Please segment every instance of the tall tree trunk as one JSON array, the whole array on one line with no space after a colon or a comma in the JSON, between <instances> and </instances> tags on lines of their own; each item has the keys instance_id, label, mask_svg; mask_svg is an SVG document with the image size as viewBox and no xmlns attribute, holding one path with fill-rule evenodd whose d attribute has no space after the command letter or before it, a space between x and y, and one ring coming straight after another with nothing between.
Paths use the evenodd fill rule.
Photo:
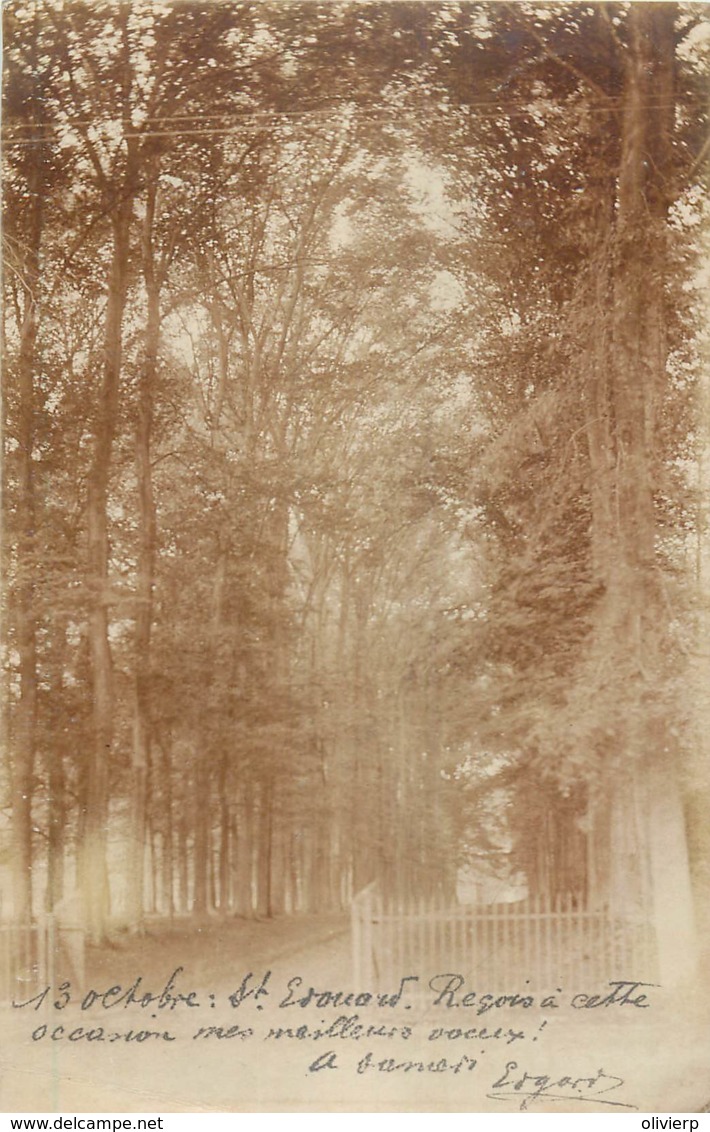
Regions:
<instances>
[{"instance_id":1,"label":"tall tree trunk","mask_svg":"<svg viewBox=\"0 0 710 1132\"><path fill-rule=\"evenodd\" d=\"M36 418L34 385L39 314L40 257L44 223L45 169L45 146L40 143L35 149L27 176L28 213L22 269L22 316L18 368L18 473L17 512L18 534L18 572L14 616L19 664L19 699L14 721L14 755L12 763L13 913L17 921L28 922L32 915L32 793L36 751L37 683L37 651L35 587L35 505L34 450ZM28 125L41 137L46 129L42 92L38 89L31 102Z\"/></svg>"},{"instance_id":2,"label":"tall tree trunk","mask_svg":"<svg viewBox=\"0 0 710 1132\"><path fill-rule=\"evenodd\" d=\"M656 637L657 574L653 496L653 460L657 451L656 406L664 385L667 349L665 340L666 222L670 175L670 131L673 119L665 104L673 101L672 71L674 54L673 35L674 4L638 4L629 11L630 52L626 67L615 240L612 374L612 390L616 439L617 552L607 566L612 599L624 606L633 642L651 646Z\"/></svg>"},{"instance_id":3,"label":"tall tree trunk","mask_svg":"<svg viewBox=\"0 0 710 1132\"><path fill-rule=\"evenodd\" d=\"M262 778L259 784L258 799L258 829L256 845L257 859L256 879L257 887L256 909L259 916L269 917L273 914L271 881L272 859L272 824L273 820L272 799L273 788L268 778Z\"/></svg>"},{"instance_id":4,"label":"tall tree trunk","mask_svg":"<svg viewBox=\"0 0 710 1132\"><path fill-rule=\"evenodd\" d=\"M671 147L674 113L675 4L638 4L629 9L629 52L624 95L614 274L614 404L616 424L616 494L620 526L615 570L609 570L609 600L625 613L614 617L615 630L630 644L628 677L636 682L638 707L629 721L627 741L637 769L642 763L649 796L641 856L650 863L651 893L663 982L677 976L680 956L685 970L693 966L692 911L685 832L679 793L679 767L672 764L674 746L662 717L651 709L663 679L666 619L661 598L653 497L654 461L657 451L657 408L666 380L665 288L667 280L667 217L672 173ZM672 858L673 870L663 866Z\"/></svg>"},{"instance_id":5,"label":"tall tree trunk","mask_svg":"<svg viewBox=\"0 0 710 1132\"><path fill-rule=\"evenodd\" d=\"M188 832L188 820L184 811L178 823L178 909L183 914L187 914L190 909L189 857Z\"/></svg>"},{"instance_id":6,"label":"tall tree trunk","mask_svg":"<svg viewBox=\"0 0 710 1132\"><path fill-rule=\"evenodd\" d=\"M162 797L163 805L162 824L163 846L162 869L163 874L162 885L165 896L165 914L172 919L175 911L174 886L174 832L172 794L173 790L172 777L172 770L169 743L163 743L159 741L159 748L162 756L161 761Z\"/></svg>"},{"instance_id":7,"label":"tall tree trunk","mask_svg":"<svg viewBox=\"0 0 710 1132\"><path fill-rule=\"evenodd\" d=\"M229 800L227 792L228 788L228 762L226 752L224 752L220 762L219 782L218 791L219 795L218 800L220 820L219 857L219 909L221 914L225 915L229 912L231 904L231 824Z\"/></svg>"},{"instance_id":8,"label":"tall tree trunk","mask_svg":"<svg viewBox=\"0 0 710 1132\"><path fill-rule=\"evenodd\" d=\"M218 536L216 563L212 587L208 652L208 672L209 686L205 707L205 748L195 753L194 832L195 891L193 909L199 915L206 915L210 901L210 869L209 848L211 840L212 800L211 777L213 765L221 765L220 744L224 739L219 730L224 686L223 647L225 594L229 551L222 538Z\"/></svg>"},{"instance_id":9,"label":"tall tree trunk","mask_svg":"<svg viewBox=\"0 0 710 1132\"><path fill-rule=\"evenodd\" d=\"M142 246L142 264L147 303L143 366L140 374L135 441L135 459L138 494L138 518L139 542L137 559L134 678L134 716L132 762L132 813L131 859L129 881L129 924L140 927L144 909L144 850L146 831L147 779L151 756L150 654L152 629L156 522L151 463L151 440L160 330L160 297L161 281L156 268L153 237L157 190L157 170L153 170L147 184Z\"/></svg>"},{"instance_id":10,"label":"tall tree trunk","mask_svg":"<svg viewBox=\"0 0 710 1132\"><path fill-rule=\"evenodd\" d=\"M66 791L63 757L63 751L59 743L50 753L48 769L48 843L47 848L48 862L46 907L49 912L62 900L64 891L65 843L65 831L67 818Z\"/></svg>"},{"instance_id":11,"label":"tall tree trunk","mask_svg":"<svg viewBox=\"0 0 710 1132\"><path fill-rule=\"evenodd\" d=\"M193 820L194 842L193 852L194 868L194 886L192 910L196 916L204 916L208 913L209 897L209 829L211 796L209 777L209 767L203 752L195 771L193 798Z\"/></svg>"},{"instance_id":12,"label":"tall tree trunk","mask_svg":"<svg viewBox=\"0 0 710 1132\"><path fill-rule=\"evenodd\" d=\"M356 893L373 880L376 863L373 859L372 834L369 816L369 806L372 799L370 777L372 768L365 767L366 759L372 760L371 736L366 725L367 716L366 629L368 610L361 593L356 592L353 599L354 613L351 644L352 666L352 695L351 800L351 820L354 860L354 885Z\"/></svg>"},{"instance_id":13,"label":"tall tree trunk","mask_svg":"<svg viewBox=\"0 0 710 1132\"><path fill-rule=\"evenodd\" d=\"M252 882L253 866L252 850L253 846L252 828L254 813L253 788L250 779L243 775L238 788L234 835L233 840L235 848L235 879L234 883L236 910L239 915L250 918L253 914Z\"/></svg>"},{"instance_id":14,"label":"tall tree trunk","mask_svg":"<svg viewBox=\"0 0 710 1132\"><path fill-rule=\"evenodd\" d=\"M62 900L64 891L65 850L67 815L67 803L64 760L66 752L62 734L62 717L64 709L64 670L67 648L66 625L62 623L54 627L51 655L49 724L56 739L46 751L46 771L48 795L47 868L47 888L46 907L49 912Z\"/></svg>"},{"instance_id":15,"label":"tall tree trunk","mask_svg":"<svg viewBox=\"0 0 710 1132\"><path fill-rule=\"evenodd\" d=\"M657 409L666 379L667 216L671 189L676 4L631 4L627 17L628 47L625 55L616 207L611 217L609 275L599 272L600 304L608 297L611 312L601 335L595 326L594 396L588 409L595 423L589 427L592 483L594 560L605 590L596 624L596 654L610 664L627 703L623 732L616 738L628 755L626 770L613 770L612 804L625 810L610 821L609 880L613 892L628 885L630 867L634 869L633 887L643 891L647 867L651 873L651 896L664 978L676 968L678 941L692 954L692 917L685 838L679 794L679 767L673 763L673 743L657 705L666 671L666 616L657 557L654 503L655 462L658 457ZM631 845L626 799L639 789L639 774L644 776L647 822ZM672 877L662 861L672 857L675 863ZM608 365L597 355L606 348Z\"/></svg>"},{"instance_id":16,"label":"tall tree trunk","mask_svg":"<svg viewBox=\"0 0 710 1132\"><path fill-rule=\"evenodd\" d=\"M129 168L112 221L112 247L105 326L103 372L93 442L93 450L88 482L87 518L87 546L88 574L91 590L88 626L91 666L92 722L93 739L88 753L86 806L80 850L85 925L93 941L100 942L105 935L110 904L106 854L109 798L109 769L113 744L113 713L114 707L112 661L109 639L109 552L108 515L109 483L113 444L117 421L122 353L122 324L127 294L130 234L134 195L133 188L134 176Z\"/></svg>"},{"instance_id":17,"label":"tall tree trunk","mask_svg":"<svg viewBox=\"0 0 710 1132\"><path fill-rule=\"evenodd\" d=\"M284 840L286 832L283 806L279 804L278 795L278 789L277 785L272 788L272 794L270 804L271 808L270 893L270 915L275 916L282 914L285 910L286 888L286 864L284 848Z\"/></svg>"}]
</instances>

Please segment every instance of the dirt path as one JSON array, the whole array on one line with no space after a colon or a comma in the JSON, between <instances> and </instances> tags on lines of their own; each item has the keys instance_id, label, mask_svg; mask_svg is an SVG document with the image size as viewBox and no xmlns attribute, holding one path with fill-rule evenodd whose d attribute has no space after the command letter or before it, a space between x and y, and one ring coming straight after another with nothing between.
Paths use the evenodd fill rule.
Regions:
<instances>
[{"instance_id":1,"label":"dirt path","mask_svg":"<svg viewBox=\"0 0 710 1132\"><path fill-rule=\"evenodd\" d=\"M269 971L268 986L271 999L287 996L289 979L335 988L350 985L350 936L347 916L285 918L271 921L210 921L197 928L191 922L153 923L143 937L120 937L107 947L88 951L84 987L71 989L72 1000L60 1009L12 1011L5 1019L0 1066L0 1111L253 1111L274 1107L292 1057L282 1047L264 1052L255 1046L269 1030L266 1020L280 1021L250 995ZM159 996L180 967L165 997L191 996L200 1004L142 1008L137 1002L120 1003L131 988L137 1001L146 993ZM168 1034L176 1040L120 1038L111 1041L66 1038L80 1027L84 1033L138 1035L147 1030ZM232 1029L254 1030L252 1038L205 1036L195 1039L194 1034L212 1027L226 1034ZM103 992L118 985L123 989L108 999L107 1009L99 999L83 1010L87 992ZM245 980L247 993L236 1007L229 995L238 995ZM57 1041L49 1040L58 1025L64 1028ZM43 1025L48 1027L46 1034L33 1041Z\"/></svg>"},{"instance_id":2,"label":"dirt path","mask_svg":"<svg viewBox=\"0 0 710 1132\"><path fill-rule=\"evenodd\" d=\"M342 978L350 961L349 917L341 916L300 916L258 921L237 919L207 921L199 927L189 920L151 923L144 937L121 936L109 947L89 951L87 959L87 982L100 983L109 980L124 981L140 973L146 983L154 983L167 974L166 967L172 963L183 966L190 980L197 986L226 986L244 967L252 970L307 956L314 948L320 962L333 969L333 977Z\"/></svg>"}]
</instances>

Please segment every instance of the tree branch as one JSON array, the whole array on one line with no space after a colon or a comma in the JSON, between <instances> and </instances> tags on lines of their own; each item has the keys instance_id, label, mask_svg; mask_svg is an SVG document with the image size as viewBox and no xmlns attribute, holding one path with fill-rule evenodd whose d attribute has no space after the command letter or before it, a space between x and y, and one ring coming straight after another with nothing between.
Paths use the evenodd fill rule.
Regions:
<instances>
[{"instance_id":1,"label":"tree branch","mask_svg":"<svg viewBox=\"0 0 710 1132\"><path fill-rule=\"evenodd\" d=\"M522 19L527 30L543 52L545 56L572 75L580 82L589 88L603 100L611 102L611 96L589 75L569 60L559 55L547 42L537 30L532 22L520 9L517 5L505 4L506 9L518 19Z\"/></svg>"}]
</instances>

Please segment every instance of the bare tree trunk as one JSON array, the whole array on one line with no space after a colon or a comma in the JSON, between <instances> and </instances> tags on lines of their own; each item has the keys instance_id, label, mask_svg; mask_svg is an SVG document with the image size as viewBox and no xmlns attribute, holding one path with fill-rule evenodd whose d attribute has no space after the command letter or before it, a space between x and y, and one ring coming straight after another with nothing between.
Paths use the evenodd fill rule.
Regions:
<instances>
[{"instance_id":1,"label":"bare tree trunk","mask_svg":"<svg viewBox=\"0 0 710 1132\"><path fill-rule=\"evenodd\" d=\"M146 837L144 847L144 858L147 852L149 858L148 879L148 895L144 897L144 901L150 914L155 914L159 906L159 888L158 884L159 876L158 860L159 856L159 835L153 824L152 815L150 815L146 823Z\"/></svg>"},{"instance_id":2,"label":"bare tree trunk","mask_svg":"<svg viewBox=\"0 0 710 1132\"><path fill-rule=\"evenodd\" d=\"M356 593L354 602L355 612L351 643L352 657L353 730L351 754L351 822L354 858L354 885L357 892L373 879L373 867L372 838L367 803L363 804L363 799L371 800L371 784L364 762L366 755L372 756L371 743L365 724L367 711L365 645L365 629L368 611L360 595Z\"/></svg>"},{"instance_id":3,"label":"bare tree trunk","mask_svg":"<svg viewBox=\"0 0 710 1132\"><path fill-rule=\"evenodd\" d=\"M142 267L147 299L147 311L143 363L140 374L135 441L135 457L138 494L138 516L139 544L137 557L134 680L134 716L132 766L132 849L129 880L129 923L139 929L143 916L143 868L146 831L147 780L151 756L150 654L152 629L156 523L151 464L151 440L160 330L160 298L161 280L156 269L153 241L157 188L157 170L153 170L147 185L142 247Z\"/></svg>"},{"instance_id":4,"label":"bare tree trunk","mask_svg":"<svg viewBox=\"0 0 710 1132\"><path fill-rule=\"evenodd\" d=\"M234 867L235 871L235 890L236 910L239 915L251 917L253 913L252 884L252 834L253 802L251 786L247 779L241 781L238 792L234 835L235 857Z\"/></svg>"},{"instance_id":5,"label":"bare tree trunk","mask_svg":"<svg viewBox=\"0 0 710 1132\"><path fill-rule=\"evenodd\" d=\"M209 685L206 702L204 735L205 747L195 753L194 829L195 833L194 859L195 865L195 889L193 910L199 915L206 914L210 902L210 867L209 848L211 839L212 803L211 772L214 765L221 766L226 754L220 753L218 748L221 738L216 727L221 711L224 680L222 639L224 631L224 608L228 558L228 548L218 536L217 556L211 596L210 629L208 652L208 675Z\"/></svg>"},{"instance_id":6,"label":"bare tree trunk","mask_svg":"<svg viewBox=\"0 0 710 1132\"><path fill-rule=\"evenodd\" d=\"M154 762L155 773L160 775L162 795L162 807L158 824L161 832L161 889L163 893L163 913L172 919L176 910L176 901L174 899L174 829L172 810L172 768L170 754L170 739L165 744L159 735L156 746L160 753L160 758Z\"/></svg>"},{"instance_id":7,"label":"bare tree trunk","mask_svg":"<svg viewBox=\"0 0 710 1132\"><path fill-rule=\"evenodd\" d=\"M126 196L113 223L113 248L110 275L104 346L104 370L95 430L92 461L89 477L87 511L88 537L88 571L91 587L91 607L89 615L89 637L91 668L93 741L88 756L86 811L81 848L81 870L86 925L93 940L97 942L104 938L109 908L109 896L106 857L106 834L108 822L108 771L113 743L113 684L112 661L108 632L109 583L108 578L109 547L107 507L112 448L117 419L122 346L122 322L127 289L129 240L132 200Z\"/></svg>"},{"instance_id":8,"label":"bare tree trunk","mask_svg":"<svg viewBox=\"0 0 710 1132\"><path fill-rule=\"evenodd\" d=\"M51 911L62 899L64 891L65 831L67 817L65 776L62 751L55 748L52 752L48 768L48 841L47 910Z\"/></svg>"},{"instance_id":9,"label":"bare tree trunk","mask_svg":"<svg viewBox=\"0 0 710 1132\"><path fill-rule=\"evenodd\" d=\"M210 902L209 907L210 911L214 911L218 910L219 892L219 846L215 844L214 831L210 823L209 834L209 892Z\"/></svg>"},{"instance_id":10,"label":"bare tree trunk","mask_svg":"<svg viewBox=\"0 0 710 1132\"><path fill-rule=\"evenodd\" d=\"M301 900L300 910L306 913L313 913L312 876L312 864L313 860L312 847L312 835L309 826L297 831L296 836L295 854L299 863L299 869Z\"/></svg>"},{"instance_id":11,"label":"bare tree trunk","mask_svg":"<svg viewBox=\"0 0 710 1132\"><path fill-rule=\"evenodd\" d=\"M86 810L79 849L79 869L84 907L84 920L91 939L98 943L105 937L110 907L110 895L106 856L109 809L109 776L114 740L114 694L111 649L109 639L109 610L110 606L108 508L113 445L118 421L122 352L122 328L128 290L130 243L134 201L138 190L139 149L132 125L130 99L132 79L131 48L128 31L129 4L122 3L117 10L122 42L122 104L120 108L125 142L125 165L107 172L94 162L97 179L111 223L111 250L105 320L101 384L95 416L86 508L87 536L87 578L89 590L88 629L92 703L92 736L87 756L86 781ZM88 146L92 146L84 123L81 128Z\"/></svg>"},{"instance_id":12,"label":"bare tree trunk","mask_svg":"<svg viewBox=\"0 0 710 1132\"><path fill-rule=\"evenodd\" d=\"M194 862L194 886L192 912L199 916L207 915L209 899L209 848L210 788L207 765L203 757L195 769L193 800Z\"/></svg>"},{"instance_id":13,"label":"bare tree trunk","mask_svg":"<svg viewBox=\"0 0 710 1132\"><path fill-rule=\"evenodd\" d=\"M272 823L273 819L272 802L272 786L268 779L263 779L260 784L258 796L258 835L256 844L257 858L257 915L269 918L273 913L272 903L271 872L272 868Z\"/></svg>"},{"instance_id":14,"label":"bare tree trunk","mask_svg":"<svg viewBox=\"0 0 710 1132\"><path fill-rule=\"evenodd\" d=\"M229 912L231 904L231 826L229 800L227 793L228 784L227 779L227 756L225 751L220 762L219 785L219 796L218 801L220 817L219 860L219 909L221 914L225 915Z\"/></svg>"},{"instance_id":15,"label":"bare tree trunk","mask_svg":"<svg viewBox=\"0 0 710 1132\"><path fill-rule=\"evenodd\" d=\"M291 912L303 912L302 893L302 875L299 840L297 831L292 828L289 843L289 861L291 896Z\"/></svg>"},{"instance_id":16,"label":"bare tree trunk","mask_svg":"<svg viewBox=\"0 0 710 1132\"><path fill-rule=\"evenodd\" d=\"M188 831L188 822L184 812L178 824L178 904L180 912L184 914L188 913L190 909L189 860Z\"/></svg>"},{"instance_id":17,"label":"bare tree trunk","mask_svg":"<svg viewBox=\"0 0 710 1132\"><path fill-rule=\"evenodd\" d=\"M39 315L40 254L44 221L43 209L45 168L44 161L45 147L40 144L30 165L27 188L30 203L23 264L23 296L18 369L18 437L19 478L17 502L18 544L18 573L14 615L19 663L20 694L14 721L14 755L12 763L13 913L17 921L28 922L32 915L32 802L34 769L36 752L37 670L36 609L34 595L35 561L35 493L34 470L35 408L34 374ZM45 128L41 95L33 100L30 120L40 137Z\"/></svg>"},{"instance_id":18,"label":"bare tree trunk","mask_svg":"<svg viewBox=\"0 0 710 1132\"><path fill-rule=\"evenodd\" d=\"M271 802L271 820L270 905L270 915L278 915L283 914L285 905L286 885L286 864L284 850L284 815L280 811L277 796L277 789L273 788Z\"/></svg>"},{"instance_id":19,"label":"bare tree trunk","mask_svg":"<svg viewBox=\"0 0 710 1132\"><path fill-rule=\"evenodd\" d=\"M610 821L609 829L617 844L608 848L609 860L598 872L608 877L612 890L629 885L629 868L634 868L633 889L644 890L646 868L651 868L651 897L665 975L679 968L673 955L679 938L688 952L682 969L692 966L692 911L689 894L687 854L679 794L679 768L672 764L674 745L662 713L655 709L666 673L667 624L657 557L654 503L655 464L658 452L657 408L666 382L667 345L666 341L667 217L671 192L676 4L632 4L627 15L628 47L625 53L619 164L615 208L609 211L608 255L598 269L598 319L593 326L591 398L588 407L593 514L593 563L605 589L595 626L596 658L610 666L630 703L619 742L628 754L627 769L615 770L611 797L625 810ZM652 819L645 829L629 830L627 808L629 792L638 793L639 772L653 785L645 808ZM671 852L675 862L674 876L661 862ZM657 843L662 831L667 849ZM611 315L604 320L604 303Z\"/></svg>"},{"instance_id":20,"label":"bare tree trunk","mask_svg":"<svg viewBox=\"0 0 710 1132\"><path fill-rule=\"evenodd\" d=\"M632 628L638 639L640 676L648 686L663 671L666 635L658 629L665 621L656 553L653 502L653 456L657 447L657 408L665 386L667 353L665 306L668 248L667 214L671 195L671 149L674 120L675 4L632 6L629 15L630 45L624 118L624 141L619 189L619 250L616 335L619 346L619 387L625 377L621 437L631 458L626 460L627 477L620 477L620 500L624 515L625 559L635 568L637 605ZM639 753L646 756L650 792L647 833L650 855L652 897L662 979L666 983L693 976L696 949L686 836L675 745L663 719L649 712L637 729Z\"/></svg>"},{"instance_id":21,"label":"bare tree trunk","mask_svg":"<svg viewBox=\"0 0 710 1132\"><path fill-rule=\"evenodd\" d=\"M51 709L50 722L57 740L47 752L46 769L48 796L47 871L47 887L46 907L49 912L62 900L64 888L65 850L67 815L67 803L64 760L65 750L61 735L61 720L63 709L64 683L64 666L66 654L66 625L56 625L51 653L50 694Z\"/></svg>"}]
</instances>

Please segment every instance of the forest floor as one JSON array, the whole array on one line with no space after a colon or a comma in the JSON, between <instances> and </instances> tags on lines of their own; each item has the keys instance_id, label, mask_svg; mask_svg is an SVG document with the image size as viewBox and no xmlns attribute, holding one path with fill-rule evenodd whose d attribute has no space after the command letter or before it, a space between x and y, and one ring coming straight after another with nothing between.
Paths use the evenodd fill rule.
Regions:
<instances>
[{"instance_id":1,"label":"forest floor","mask_svg":"<svg viewBox=\"0 0 710 1132\"><path fill-rule=\"evenodd\" d=\"M111 1113L314 1111L515 1111L528 1105L532 1111L699 1112L710 1102L710 1034L707 993L649 991L650 1008L619 1005L573 1011L563 997L559 1008L508 1006L483 1011L462 1002L470 983L448 1004L421 1003L406 992L398 1002L333 1002L315 994L353 990L349 920L343 916L303 916L263 921L152 921L143 936L118 936L109 947L89 950L84 985L45 1002L12 1011L4 1028L0 1072L0 1111Z\"/></svg>"}]
</instances>

